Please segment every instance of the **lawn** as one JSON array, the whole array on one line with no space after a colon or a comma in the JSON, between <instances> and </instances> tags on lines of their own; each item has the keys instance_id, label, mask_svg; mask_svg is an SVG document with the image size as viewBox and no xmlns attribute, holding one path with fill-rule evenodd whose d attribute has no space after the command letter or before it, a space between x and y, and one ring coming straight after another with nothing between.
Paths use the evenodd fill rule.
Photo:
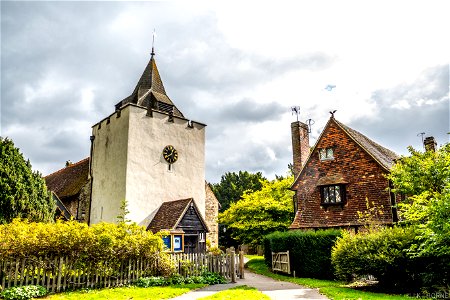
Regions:
<instances>
[{"instance_id":1,"label":"lawn","mask_svg":"<svg viewBox=\"0 0 450 300\"><path fill-rule=\"evenodd\" d=\"M167 299L175 297L185 293L191 290L205 286L204 284L188 284L184 285L180 285L161 287L151 287L145 288L130 286L132 287L124 287L107 289L93 290L68 292L51 295L42 299L53 300L76 300L80 299L87 300L104 300L108 299L121 300L127 300L131 299L136 300L152 300Z\"/></svg>"},{"instance_id":2,"label":"lawn","mask_svg":"<svg viewBox=\"0 0 450 300\"><path fill-rule=\"evenodd\" d=\"M221 291L210 296L200 298L197 300L229 300L233 299L258 300L270 300L270 298L254 288L243 285L226 290Z\"/></svg>"},{"instance_id":3,"label":"lawn","mask_svg":"<svg viewBox=\"0 0 450 300\"><path fill-rule=\"evenodd\" d=\"M258 257L253 256L247 264L247 268L256 273L270 277L278 280L291 282L312 288L319 288L320 293L331 299L338 300L344 299L347 300L356 300L361 299L366 300L405 300L418 299L415 297L410 297L403 295L393 295L381 293L377 293L358 290L353 288L347 287L345 283L337 281L323 280L307 278L295 278L288 276L279 274L275 274L271 272L264 262L264 258L260 256Z\"/></svg>"}]
</instances>

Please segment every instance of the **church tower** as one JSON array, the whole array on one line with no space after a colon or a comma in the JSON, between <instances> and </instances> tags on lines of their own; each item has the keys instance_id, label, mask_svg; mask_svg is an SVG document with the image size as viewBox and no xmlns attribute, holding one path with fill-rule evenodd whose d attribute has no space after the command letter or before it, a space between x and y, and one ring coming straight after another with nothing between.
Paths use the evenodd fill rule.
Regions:
<instances>
[{"instance_id":1,"label":"church tower","mask_svg":"<svg viewBox=\"0 0 450 300\"><path fill-rule=\"evenodd\" d=\"M147 227L163 203L183 199L193 199L191 206L196 208L204 219L205 215L205 124L188 120L167 95L156 65L153 50L150 60L131 95L116 104L114 112L93 126L91 139L92 143L90 172L92 183L90 217L90 225L103 221L116 222L121 212L121 206L126 200L129 213L125 218Z\"/></svg>"}]
</instances>

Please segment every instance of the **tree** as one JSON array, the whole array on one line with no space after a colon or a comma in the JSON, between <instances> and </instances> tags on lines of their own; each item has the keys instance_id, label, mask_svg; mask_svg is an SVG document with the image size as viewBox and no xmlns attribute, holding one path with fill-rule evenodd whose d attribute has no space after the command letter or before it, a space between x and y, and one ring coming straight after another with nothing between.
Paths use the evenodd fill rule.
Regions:
<instances>
[{"instance_id":1,"label":"tree","mask_svg":"<svg viewBox=\"0 0 450 300\"><path fill-rule=\"evenodd\" d=\"M54 220L53 219L56 206L50 194L47 190L44 180L39 172L33 172L29 160L25 161L24 157L14 145L10 139L0 137L0 223L9 223L15 218L24 218L33 221L42 221L46 222Z\"/></svg>"},{"instance_id":2,"label":"tree","mask_svg":"<svg viewBox=\"0 0 450 300\"><path fill-rule=\"evenodd\" d=\"M419 256L447 256L450 262L450 142L449 142L436 151L419 152L410 147L409 150L412 156L406 157L402 157L393 167L388 177L394 184L394 192L406 194L407 197L405 201L399 204L401 218L410 225L417 226L421 235L419 245L411 250Z\"/></svg>"},{"instance_id":3,"label":"tree","mask_svg":"<svg viewBox=\"0 0 450 300\"><path fill-rule=\"evenodd\" d=\"M247 171L239 171L239 173L232 172L228 172L222 175L220 183L212 184L212 189L219 202L221 205L221 210L224 211L229 208L231 203L238 201L246 191L253 192L262 189L262 181L267 179L263 177L261 172L254 173L250 173Z\"/></svg>"},{"instance_id":4,"label":"tree","mask_svg":"<svg viewBox=\"0 0 450 300\"><path fill-rule=\"evenodd\" d=\"M239 201L232 203L229 209L224 212L219 214L219 221L232 229L231 236L241 243L256 245L261 245L265 235L277 231L285 231L292 224L293 208L292 197L294 193L289 188L293 181L293 176L281 179L276 179L272 181L263 181L261 190L253 192L246 192Z\"/></svg>"},{"instance_id":5,"label":"tree","mask_svg":"<svg viewBox=\"0 0 450 300\"><path fill-rule=\"evenodd\" d=\"M393 167L387 178L392 181L394 188L394 192L403 194L407 196L406 200L399 204L401 216L404 220L414 224L424 224L428 222L433 215L430 210L440 206L433 203L438 199L444 199L442 196L448 193L450 181L450 144L449 142L436 151L429 151L423 152L417 151L410 147L408 149L411 154L409 157L402 157Z\"/></svg>"}]
</instances>

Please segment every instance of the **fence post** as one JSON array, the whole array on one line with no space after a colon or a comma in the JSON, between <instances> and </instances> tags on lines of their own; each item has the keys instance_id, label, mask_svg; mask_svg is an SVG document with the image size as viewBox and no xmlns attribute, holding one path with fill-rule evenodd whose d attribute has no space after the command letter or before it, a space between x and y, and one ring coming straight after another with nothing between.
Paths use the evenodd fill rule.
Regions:
<instances>
[{"instance_id":1,"label":"fence post","mask_svg":"<svg viewBox=\"0 0 450 300\"><path fill-rule=\"evenodd\" d=\"M235 251L234 247L231 247L230 250L230 263L231 281L232 283L236 283L236 279L235 264Z\"/></svg>"},{"instance_id":2,"label":"fence post","mask_svg":"<svg viewBox=\"0 0 450 300\"><path fill-rule=\"evenodd\" d=\"M57 292L60 292L61 286L62 269L63 261L63 257L60 257L59 262L58 269L57 273L58 271L57 280Z\"/></svg>"},{"instance_id":3,"label":"fence post","mask_svg":"<svg viewBox=\"0 0 450 300\"><path fill-rule=\"evenodd\" d=\"M240 279L244 279L245 278L244 273L244 251L241 250L239 253L239 263L240 273L239 271L240 275Z\"/></svg>"}]
</instances>

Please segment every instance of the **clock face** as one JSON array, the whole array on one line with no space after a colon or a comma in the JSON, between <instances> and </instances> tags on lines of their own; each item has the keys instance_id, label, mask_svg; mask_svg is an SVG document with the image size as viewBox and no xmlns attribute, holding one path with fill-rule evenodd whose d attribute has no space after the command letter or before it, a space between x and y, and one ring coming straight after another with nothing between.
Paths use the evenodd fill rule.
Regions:
<instances>
[{"instance_id":1,"label":"clock face","mask_svg":"<svg viewBox=\"0 0 450 300\"><path fill-rule=\"evenodd\" d=\"M163 156L166 161L170 164L172 164L176 162L178 158L178 153L176 149L171 145L167 145L163 150Z\"/></svg>"}]
</instances>

